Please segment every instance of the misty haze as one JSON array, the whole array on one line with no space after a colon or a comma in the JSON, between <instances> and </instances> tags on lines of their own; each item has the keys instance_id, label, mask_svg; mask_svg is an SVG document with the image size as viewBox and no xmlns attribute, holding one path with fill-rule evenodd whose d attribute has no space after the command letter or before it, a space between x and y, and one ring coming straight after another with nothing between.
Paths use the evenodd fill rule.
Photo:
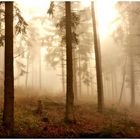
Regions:
<instances>
[{"instance_id":1,"label":"misty haze","mask_svg":"<svg viewBox=\"0 0 140 140\"><path fill-rule=\"evenodd\" d=\"M39 2L31 0L27 1L17 0L13 2L0 2L0 137L3 138L91 138L140 138L140 48L140 2L104 1L99 0L93 1L56 1L40 0Z\"/></svg>"}]
</instances>

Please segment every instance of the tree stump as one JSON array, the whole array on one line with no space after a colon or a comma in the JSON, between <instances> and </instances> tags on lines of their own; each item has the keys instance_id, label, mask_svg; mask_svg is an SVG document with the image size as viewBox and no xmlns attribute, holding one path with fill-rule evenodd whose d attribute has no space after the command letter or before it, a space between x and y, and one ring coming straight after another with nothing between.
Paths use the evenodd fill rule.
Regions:
<instances>
[{"instance_id":1,"label":"tree stump","mask_svg":"<svg viewBox=\"0 0 140 140\"><path fill-rule=\"evenodd\" d=\"M38 103L36 113L38 113L38 115L41 115L43 112L43 108L42 101L40 100L38 100Z\"/></svg>"}]
</instances>

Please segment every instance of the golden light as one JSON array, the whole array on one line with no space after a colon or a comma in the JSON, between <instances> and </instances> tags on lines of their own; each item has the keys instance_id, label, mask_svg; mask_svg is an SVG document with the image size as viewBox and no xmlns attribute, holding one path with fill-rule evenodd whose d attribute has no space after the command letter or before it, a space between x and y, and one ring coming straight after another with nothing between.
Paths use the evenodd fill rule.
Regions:
<instances>
[{"instance_id":1,"label":"golden light","mask_svg":"<svg viewBox=\"0 0 140 140\"><path fill-rule=\"evenodd\" d=\"M48 7L49 9L50 0L15 0L17 3L19 7L22 12L22 14L26 20L27 21L28 21L34 16L40 16L47 13Z\"/></svg>"},{"instance_id":2,"label":"golden light","mask_svg":"<svg viewBox=\"0 0 140 140\"><path fill-rule=\"evenodd\" d=\"M95 1L95 5L98 22L100 24L98 24L100 36L103 39L110 32L116 28L116 25L110 26L110 23L116 18L117 14L117 10L115 10L114 5L116 2L116 0L93 0ZM50 3L50 0L17 0L16 1L19 5L21 8L23 12L22 13L25 18L27 22L33 17L36 16L40 16L46 14L48 8ZM91 8L91 0L81 0L81 3L83 8L87 7Z\"/></svg>"},{"instance_id":3,"label":"golden light","mask_svg":"<svg viewBox=\"0 0 140 140\"><path fill-rule=\"evenodd\" d=\"M101 39L104 39L106 35L110 33L110 32L116 28L116 25L110 26L111 22L116 18L118 14L116 9L115 8L115 3L118 1L114 0L94 0L95 4L95 9L96 13L97 17L96 15L98 26L99 32ZM91 0L82 0L81 3L83 8L87 7L91 7Z\"/></svg>"},{"instance_id":4,"label":"golden light","mask_svg":"<svg viewBox=\"0 0 140 140\"><path fill-rule=\"evenodd\" d=\"M100 37L103 39L107 34L116 28L116 25L110 26L111 24L111 22L113 22L117 16L118 14L118 13L114 6L115 6L116 0L96 0L95 3L97 17L99 30Z\"/></svg>"},{"instance_id":5,"label":"golden light","mask_svg":"<svg viewBox=\"0 0 140 140\"><path fill-rule=\"evenodd\" d=\"M46 5L47 7L50 2L49 0L14 0L19 4L23 6L21 7L32 8L33 7L38 9L39 8L43 9L46 8Z\"/></svg>"},{"instance_id":6,"label":"golden light","mask_svg":"<svg viewBox=\"0 0 140 140\"><path fill-rule=\"evenodd\" d=\"M91 1L89 0L81 0L82 7L89 7L91 5Z\"/></svg>"},{"instance_id":7,"label":"golden light","mask_svg":"<svg viewBox=\"0 0 140 140\"><path fill-rule=\"evenodd\" d=\"M47 52L47 49L44 47L41 47L40 50L41 56L43 59L46 54Z\"/></svg>"}]
</instances>

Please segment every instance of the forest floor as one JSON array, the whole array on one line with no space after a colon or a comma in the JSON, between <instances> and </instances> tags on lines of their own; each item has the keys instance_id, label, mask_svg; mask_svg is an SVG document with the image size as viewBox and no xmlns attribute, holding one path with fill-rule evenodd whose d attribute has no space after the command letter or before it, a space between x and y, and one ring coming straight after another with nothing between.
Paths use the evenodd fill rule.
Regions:
<instances>
[{"instance_id":1,"label":"forest floor","mask_svg":"<svg viewBox=\"0 0 140 140\"><path fill-rule=\"evenodd\" d=\"M115 107L115 105L109 106L105 108L103 113L98 113L96 104L91 102L85 101L80 101L75 105L74 109L76 122L72 124L67 124L64 122L65 108L64 97L60 96L55 96L51 97L51 96L40 95L36 96L32 94L32 96L20 94L21 95L16 95L15 104L15 128L14 137L17 138L140 138L140 107L137 107L134 109L123 107ZM38 100L41 100L42 104L42 113L38 113L36 112L38 105ZM0 127L0 137L6 137L3 129L1 124ZM2 107L0 110L0 123L2 123Z\"/></svg>"}]
</instances>

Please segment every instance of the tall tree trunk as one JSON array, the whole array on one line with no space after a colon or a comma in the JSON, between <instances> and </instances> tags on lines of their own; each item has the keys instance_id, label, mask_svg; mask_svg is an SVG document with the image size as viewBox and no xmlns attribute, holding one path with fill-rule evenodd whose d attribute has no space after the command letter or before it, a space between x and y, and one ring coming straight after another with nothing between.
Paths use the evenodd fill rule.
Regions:
<instances>
[{"instance_id":1,"label":"tall tree trunk","mask_svg":"<svg viewBox=\"0 0 140 140\"><path fill-rule=\"evenodd\" d=\"M119 105L121 102L121 101L124 89L125 84L126 70L127 58L126 56L125 61L123 71L123 76L121 89L120 94L119 101Z\"/></svg>"},{"instance_id":2,"label":"tall tree trunk","mask_svg":"<svg viewBox=\"0 0 140 140\"><path fill-rule=\"evenodd\" d=\"M114 76L112 71L110 75L111 76L110 80L111 78L111 86L112 94L111 92L112 96L112 101L114 104Z\"/></svg>"},{"instance_id":3,"label":"tall tree trunk","mask_svg":"<svg viewBox=\"0 0 140 140\"><path fill-rule=\"evenodd\" d=\"M103 79L104 91L104 97L107 97L107 93L106 86L106 78L105 80L106 75L104 73L103 75Z\"/></svg>"},{"instance_id":4,"label":"tall tree trunk","mask_svg":"<svg viewBox=\"0 0 140 140\"><path fill-rule=\"evenodd\" d=\"M3 72L3 75L4 75L4 48L1 48L1 52L0 53L1 56L0 59L2 59L2 63L1 64L2 65L2 72ZM2 37L2 22L0 22L0 37ZM2 83L0 83L1 87L4 87L4 81L2 81ZM0 21L2 20L2 15L0 11ZM3 47L3 45L1 44L2 43L2 39L0 43L0 47ZM2 6L0 2L0 10L2 10ZM2 89L1 89L2 92ZM3 76L4 77L4 76Z\"/></svg>"},{"instance_id":5,"label":"tall tree trunk","mask_svg":"<svg viewBox=\"0 0 140 140\"><path fill-rule=\"evenodd\" d=\"M65 64L64 61L65 61L64 58L64 54L63 50L64 52L63 48L65 47L62 47L61 56L61 61L62 75L62 93L65 94L65 69L64 71L65 67L64 69Z\"/></svg>"},{"instance_id":6,"label":"tall tree trunk","mask_svg":"<svg viewBox=\"0 0 140 140\"><path fill-rule=\"evenodd\" d=\"M14 76L13 69L14 71L13 62L13 2L5 2L5 73L4 90L4 104L3 121L3 125L7 133L7 134L11 136L13 134L14 126Z\"/></svg>"},{"instance_id":7,"label":"tall tree trunk","mask_svg":"<svg viewBox=\"0 0 140 140\"><path fill-rule=\"evenodd\" d=\"M73 83L73 65L72 48L72 41L71 24L71 3L70 1L66 1L65 3L66 15L66 59L67 59L66 61L67 65L66 63L67 77L67 85L66 102L66 111L65 118L66 122L72 122L74 119L74 100Z\"/></svg>"},{"instance_id":8,"label":"tall tree trunk","mask_svg":"<svg viewBox=\"0 0 140 140\"><path fill-rule=\"evenodd\" d=\"M135 105L135 83L134 70L134 62L133 58L134 60L133 56L134 58L132 51L130 53L130 79L131 93L131 107L134 107Z\"/></svg>"},{"instance_id":9,"label":"tall tree trunk","mask_svg":"<svg viewBox=\"0 0 140 140\"><path fill-rule=\"evenodd\" d=\"M32 86L32 90L34 87L34 61L32 56L32 80L31 78L32 82L31 80Z\"/></svg>"},{"instance_id":10,"label":"tall tree trunk","mask_svg":"<svg viewBox=\"0 0 140 140\"><path fill-rule=\"evenodd\" d=\"M26 79L25 83L26 89L28 86L28 76L29 72L28 74L29 68L29 53L27 56L27 68Z\"/></svg>"},{"instance_id":11,"label":"tall tree trunk","mask_svg":"<svg viewBox=\"0 0 140 140\"><path fill-rule=\"evenodd\" d=\"M115 95L114 96L116 100L117 98L118 89L117 84L117 78L116 71L114 71L114 91Z\"/></svg>"},{"instance_id":12,"label":"tall tree trunk","mask_svg":"<svg viewBox=\"0 0 140 140\"><path fill-rule=\"evenodd\" d=\"M94 91L92 90L94 89L93 76L92 64L90 60L89 62L90 70L89 69L90 75L90 79L91 77L90 82L91 83L90 88L91 92L90 92L92 96Z\"/></svg>"},{"instance_id":13,"label":"tall tree trunk","mask_svg":"<svg viewBox=\"0 0 140 140\"><path fill-rule=\"evenodd\" d=\"M77 65L76 54L75 47L73 50L73 83L74 91L74 95L75 99L74 97L75 101L75 103L78 99L77 90Z\"/></svg>"},{"instance_id":14,"label":"tall tree trunk","mask_svg":"<svg viewBox=\"0 0 140 140\"><path fill-rule=\"evenodd\" d=\"M110 87L109 89L110 82L109 75L108 73L106 77L107 77L106 83L107 81L107 95L109 99L110 96Z\"/></svg>"},{"instance_id":15,"label":"tall tree trunk","mask_svg":"<svg viewBox=\"0 0 140 140\"><path fill-rule=\"evenodd\" d=\"M41 84L42 80L42 64L41 61L42 63L41 56L42 58L41 53L40 49L41 50L39 47L39 88L41 91L42 87L42 82Z\"/></svg>"},{"instance_id":16,"label":"tall tree trunk","mask_svg":"<svg viewBox=\"0 0 140 140\"><path fill-rule=\"evenodd\" d=\"M2 35L2 22L0 22L0 38ZM0 14L0 21L2 20L1 17L2 19L1 15L1 11ZM2 8L1 7L1 3L0 6L0 11ZM2 47L1 44L0 47Z\"/></svg>"},{"instance_id":17,"label":"tall tree trunk","mask_svg":"<svg viewBox=\"0 0 140 140\"><path fill-rule=\"evenodd\" d=\"M97 85L98 101L98 111L101 112L103 111L104 104L103 89L102 73L101 61L101 57L100 44L99 38L97 30L96 21L95 15L94 2L91 2L92 16L93 27L94 41L95 56L96 60L96 69Z\"/></svg>"},{"instance_id":18,"label":"tall tree trunk","mask_svg":"<svg viewBox=\"0 0 140 140\"><path fill-rule=\"evenodd\" d=\"M81 92L82 88L81 90L82 86L82 83L81 72L80 68L81 64L81 57L79 52L79 96L81 96Z\"/></svg>"}]
</instances>

